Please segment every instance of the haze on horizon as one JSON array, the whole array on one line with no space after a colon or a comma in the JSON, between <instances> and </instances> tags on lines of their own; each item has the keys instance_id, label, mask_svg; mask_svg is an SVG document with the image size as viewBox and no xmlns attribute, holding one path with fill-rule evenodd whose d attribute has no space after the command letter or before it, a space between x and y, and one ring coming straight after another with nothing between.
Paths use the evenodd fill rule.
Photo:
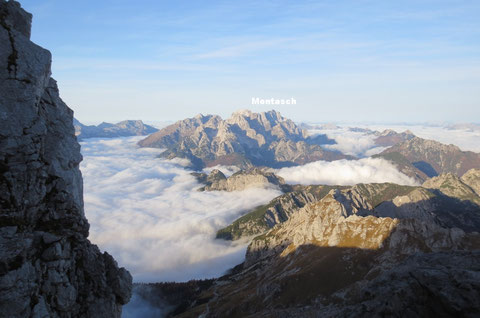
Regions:
<instances>
[{"instance_id":1,"label":"haze on horizon","mask_svg":"<svg viewBox=\"0 0 480 318\"><path fill-rule=\"evenodd\" d=\"M200 2L118 1L95 1L26 0L20 2L26 10L33 13L33 41L51 50L53 55L53 76L59 83L62 97L75 112L76 117L83 122L117 121L125 119L138 119L154 121L176 120L202 113L212 113L227 117L237 109L248 108L258 112L276 108L286 117L297 121L372 122L465 122L478 121L480 114L480 3L476 1L329 1L302 1L290 3L282 1L228 3L221 1ZM251 105L251 97L270 98L296 98L297 105L264 106Z\"/></svg>"}]
</instances>

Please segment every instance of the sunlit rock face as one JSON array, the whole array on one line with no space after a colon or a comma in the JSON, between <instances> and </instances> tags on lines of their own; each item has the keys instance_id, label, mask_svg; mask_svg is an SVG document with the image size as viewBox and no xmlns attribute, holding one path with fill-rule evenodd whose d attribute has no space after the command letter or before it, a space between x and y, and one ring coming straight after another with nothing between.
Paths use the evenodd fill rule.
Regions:
<instances>
[{"instance_id":1,"label":"sunlit rock face","mask_svg":"<svg viewBox=\"0 0 480 318\"><path fill-rule=\"evenodd\" d=\"M79 164L82 159L72 123L73 113L60 98L56 83L51 77L51 53L30 41L31 14L25 12L16 1L0 1L0 221L0 311L3 317L120 317L122 304L128 303L131 292L131 277L127 270L118 267L114 259L107 253L102 253L87 240L89 225L84 215L82 181Z\"/></svg>"}]
</instances>

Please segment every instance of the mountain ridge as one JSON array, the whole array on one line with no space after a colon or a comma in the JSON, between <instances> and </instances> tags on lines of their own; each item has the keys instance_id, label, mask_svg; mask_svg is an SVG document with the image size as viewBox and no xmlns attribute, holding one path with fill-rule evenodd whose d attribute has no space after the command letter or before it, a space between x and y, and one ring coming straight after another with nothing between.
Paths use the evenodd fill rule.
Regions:
<instances>
[{"instance_id":1,"label":"mountain ridge","mask_svg":"<svg viewBox=\"0 0 480 318\"><path fill-rule=\"evenodd\" d=\"M416 137L409 140L393 145L374 157L382 157L397 164L402 172L424 182L427 178L450 172L460 177L470 169L480 169L480 154L470 151L463 151L458 147L454 145L448 145L432 140Z\"/></svg>"},{"instance_id":2,"label":"mountain ridge","mask_svg":"<svg viewBox=\"0 0 480 318\"><path fill-rule=\"evenodd\" d=\"M75 130L75 134L79 140L87 138L113 138L117 137L140 136L145 136L154 133L158 131L155 127L148 125L144 124L141 120L127 120L121 121L115 124L104 122L98 125L85 125L81 123L81 122L74 118L73 122Z\"/></svg>"},{"instance_id":3,"label":"mountain ridge","mask_svg":"<svg viewBox=\"0 0 480 318\"><path fill-rule=\"evenodd\" d=\"M179 121L140 141L137 145L145 147L167 148L162 156L168 158L180 157L190 159L197 170L206 166L225 165L234 165L244 168L255 166L280 167L296 165L319 160L353 159L353 157L344 155L336 151L326 150L316 144L311 144L306 132L298 127L294 122L281 116L279 112L273 110L266 112L258 113L244 110L233 113L231 117L225 120L217 115L198 115L194 117Z\"/></svg>"}]
</instances>

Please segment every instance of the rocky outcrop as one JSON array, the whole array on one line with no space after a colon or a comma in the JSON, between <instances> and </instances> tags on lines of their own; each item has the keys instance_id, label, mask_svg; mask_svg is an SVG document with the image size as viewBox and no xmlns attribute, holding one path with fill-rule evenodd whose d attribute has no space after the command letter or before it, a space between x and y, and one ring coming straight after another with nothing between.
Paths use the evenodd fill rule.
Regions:
<instances>
[{"instance_id":1,"label":"rocky outcrop","mask_svg":"<svg viewBox=\"0 0 480 318\"><path fill-rule=\"evenodd\" d=\"M194 168L200 169L206 166L225 165L235 165L242 168L256 166L279 167L295 165L320 160L333 160L351 158L338 152L325 150L308 138L306 132L300 129L290 120L283 117L277 111L257 113L249 111L240 111L233 114L229 119L225 120L215 115L198 115L193 118L185 119L167 127L139 142L139 146L146 147L164 148L168 149L161 155L167 158L180 157L190 159Z\"/></svg>"},{"instance_id":2,"label":"rocky outcrop","mask_svg":"<svg viewBox=\"0 0 480 318\"><path fill-rule=\"evenodd\" d=\"M279 188L286 187L284 179L270 172L256 168L252 169L246 170L241 170L226 178L224 174L215 168L205 179L205 186L199 189L201 191L241 191L250 188L258 188L275 187Z\"/></svg>"},{"instance_id":3,"label":"rocky outcrop","mask_svg":"<svg viewBox=\"0 0 480 318\"><path fill-rule=\"evenodd\" d=\"M124 268L119 268L113 258L107 253L102 253L87 240L89 226L83 211L82 177L78 166L82 159L72 123L73 113L60 98L56 82L50 77L51 54L30 41L31 15L23 10L16 1L0 1L0 221L0 312L3 317L120 317L122 305L130 300L132 277Z\"/></svg>"},{"instance_id":4,"label":"rocky outcrop","mask_svg":"<svg viewBox=\"0 0 480 318\"><path fill-rule=\"evenodd\" d=\"M77 120L75 118L73 122L74 123L75 133L78 139L93 138L110 138L134 136L145 136L154 133L159 130L151 126L145 124L140 120L127 120L119 122L115 124L107 123L104 122L96 126L92 125L84 125Z\"/></svg>"},{"instance_id":5,"label":"rocky outcrop","mask_svg":"<svg viewBox=\"0 0 480 318\"><path fill-rule=\"evenodd\" d=\"M412 177L412 167L401 161L406 161L415 168L413 174L418 179L425 181L429 177L433 177L443 173L452 173L460 177L466 172L471 169L480 169L480 154L469 151L461 151L456 145L446 145L432 140L428 140L417 137L412 139L395 145L382 152L378 156L394 162L398 166L401 171Z\"/></svg>"},{"instance_id":6,"label":"rocky outcrop","mask_svg":"<svg viewBox=\"0 0 480 318\"><path fill-rule=\"evenodd\" d=\"M349 190L333 190L320 201L308 205L293 214L289 220L265 234L254 239L248 250L246 263L251 264L278 249L289 252L302 245L313 244L324 246L352 247L366 249L379 249L387 238L391 239L389 248L410 249L414 247L410 246L406 247L402 246L403 239L396 237L404 235L403 230L415 232L424 227L419 234L422 238L418 238L418 248L427 246L431 243L430 250L439 242L451 239L450 243L463 231L457 228L457 224L447 224L436 221L434 208L429 209L429 199L432 195L426 190L420 188L412 191L407 196L398 196L391 201L396 202L402 202L400 206L414 202L414 207L407 210L396 211L392 216L384 216L385 210L381 204L373 211L368 198L360 195L355 195L355 191ZM474 227L480 229L480 222ZM441 235L446 235L444 239L440 239ZM480 217L480 209L477 213ZM468 222L465 227L469 228ZM428 208L425 210L423 204ZM427 234L427 230L432 232Z\"/></svg>"}]
</instances>

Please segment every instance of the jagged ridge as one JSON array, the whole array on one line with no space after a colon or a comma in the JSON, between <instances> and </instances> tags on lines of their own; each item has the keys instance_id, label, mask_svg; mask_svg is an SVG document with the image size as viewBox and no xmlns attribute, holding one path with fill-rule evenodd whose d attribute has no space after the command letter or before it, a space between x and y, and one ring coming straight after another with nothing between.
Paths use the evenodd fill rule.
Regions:
<instances>
[{"instance_id":1,"label":"jagged ridge","mask_svg":"<svg viewBox=\"0 0 480 318\"><path fill-rule=\"evenodd\" d=\"M204 116L200 115L180 121L167 127L139 142L139 146L146 147L167 148L162 156L169 158L179 157L189 159L195 168L199 169L208 166L214 166L218 164L235 165L244 168L254 166L278 167L295 165L320 160L334 160L348 158L353 158L337 152L325 150L308 138L306 132L298 128L292 121L281 116L279 112L273 111L255 113L248 111L235 112L228 120L222 120L219 116L213 115Z\"/></svg>"}]
</instances>

